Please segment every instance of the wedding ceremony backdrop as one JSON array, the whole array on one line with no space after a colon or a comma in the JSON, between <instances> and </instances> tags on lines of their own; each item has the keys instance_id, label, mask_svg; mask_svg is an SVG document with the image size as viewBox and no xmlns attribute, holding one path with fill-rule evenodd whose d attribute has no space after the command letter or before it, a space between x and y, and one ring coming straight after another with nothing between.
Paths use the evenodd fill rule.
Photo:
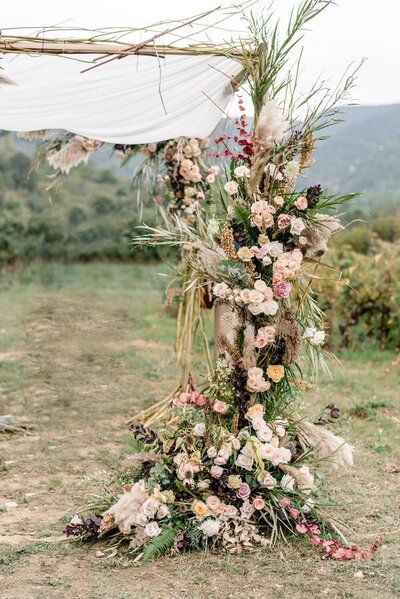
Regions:
<instances>
[{"instance_id":1,"label":"wedding ceremony backdrop","mask_svg":"<svg viewBox=\"0 0 400 599\"><path fill-rule=\"evenodd\" d=\"M302 392L315 380L319 369L329 372L329 353L324 347L329 332L315 287L323 280L338 281L341 272L329 264L328 246L331 236L343 229L337 211L356 194L333 194L316 182L304 186L303 177L314 161L314 147L323 141L327 128L339 121L341 109L350 101L358 66L346 72L335 88L329 89L324 81L317 81L308 92L299 93L300 60L297 49L305 29L331 2L327 0L303 0L283 28L270 13L252 13L248 2L247 35L217 46L208 41L214 28L238 10L216 9L183 21L139 31L141 40L130 45L124 41L127 30L95 31L82 37L60 28L0 37L0 129L18 132L19 137L41 141L36 161L47 160L54 170L49 190L106 144L123 163L141 155L138 179L150 190L159 224L139 226L131 243L136 247L157 246L173 248L175 260L166 290L167 301L177 307L175 350L180 372L179 381L165 398L130 419L129 456L99 497L91 500L66 526L66 535L79 540L98 539L116 546L126 545L133 560L148 560L160 555L219 548L235 554L256 546L274 547L279 540L300 534L323 557L338 560L368 560L379 547L379 540L363 550L355 544L328 505L326 489L320 489L318 470L323 461L342 469L353 464L352 446L331 430L341 411L330 401L318 419L308 419L301 405ZM196 338L203 343L203 373L194 372L192 358ZM204 314L213 309L215 316L214 340L206 329ZM228 104L236 97L239 117L228 116ZM216 134L212 133L224 117L225 127Z\"/></svg>"}]
</instances>

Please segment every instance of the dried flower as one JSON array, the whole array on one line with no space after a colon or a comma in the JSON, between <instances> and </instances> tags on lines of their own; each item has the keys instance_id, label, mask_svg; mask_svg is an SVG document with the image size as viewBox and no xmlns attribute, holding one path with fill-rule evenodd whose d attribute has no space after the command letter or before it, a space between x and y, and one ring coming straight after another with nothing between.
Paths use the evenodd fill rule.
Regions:
<instances>
[{"instance_id":1,"label":"dried flower","mask_svg":"<svg viewBox=\"0 0 400 599\"><path fill-rule=\"evenodd\" d=\"M211 537L216 535L219 533L221 524L220 524L219 520L215 519L210 519L206 520L198 527L203 533L206 537Z\"/></svg>"}]
</instances>

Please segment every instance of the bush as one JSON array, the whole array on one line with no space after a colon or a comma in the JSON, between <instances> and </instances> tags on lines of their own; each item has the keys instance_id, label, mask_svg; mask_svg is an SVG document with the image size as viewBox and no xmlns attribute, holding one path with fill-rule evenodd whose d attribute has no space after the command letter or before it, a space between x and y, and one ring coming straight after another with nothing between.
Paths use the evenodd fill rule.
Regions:
<instances>
[{"instance_id":1,"label":"bush","mask_svg":"<svg viewBox=\"0 0 400 599\"><path fill-rule=\"evenodd\" d=\"M331 251L328 262L342 272L342 279L338 282L321 280L315 289L323 295L325 300L331 322L339 329L341 336L340 343L342 347L358 346L367 341L371 341L381 348L400 349L400 246L374 238L372 246L373 250L369 253L358 253L348 246L341 246Z\"/></svg>"}]
</instances>

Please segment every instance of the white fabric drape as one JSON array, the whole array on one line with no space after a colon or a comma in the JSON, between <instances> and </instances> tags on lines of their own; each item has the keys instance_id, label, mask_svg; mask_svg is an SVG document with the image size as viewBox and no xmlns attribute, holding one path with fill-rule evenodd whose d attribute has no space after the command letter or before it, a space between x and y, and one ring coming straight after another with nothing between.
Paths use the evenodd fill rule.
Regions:
<instances>
[{"instance_id":1,"label":"white fabric drape","mask_svg":"<svg viewBox=\"0 0 400 599\"><path fill-rule=\"evenodd\" d=\"M80 60L48 55L31 56L21 55L5 55L1 61L2 73L11 79L16 85L0 85L0 130L27 131L46 129L61 129L106 142L132 144L153 142L182 136L203 138L210 134L218 123L232 96L232 90L229 77L238 75L242 69L239 63L222 56L180 56L168 55L164 58L145 56L128 56L101 66L85 73L80 72L88 66Z\"/></svg>"}]
</instances>

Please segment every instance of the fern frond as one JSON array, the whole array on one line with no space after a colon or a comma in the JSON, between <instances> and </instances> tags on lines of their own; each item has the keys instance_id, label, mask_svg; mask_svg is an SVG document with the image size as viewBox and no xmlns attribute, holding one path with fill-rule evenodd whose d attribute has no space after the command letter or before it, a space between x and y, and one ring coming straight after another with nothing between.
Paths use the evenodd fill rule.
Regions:
<instances>
[{"instance_id":1,"label":"fern frond","mask_svg":"<svg viewBox=\"0 0 400 599\"><path fill-rule=\"evenodd\" d=\"M164 554L171 548L175 541L179 533L179 529L175 528L164 528L160 534L156 537L151 538L147 543L142 556L142 561L149 561Z\"/></svg>"},{"instance_id":2,"label":"fern frond","mask_svg":"<svg viewBox=\"0 0 400 599\"><path fill-rule=\"evenodd\" d=\"M133 454L152 451L154 449L148 444L146 444L139 440L134 438L132 435L128 435L123 438L123 446L124 452L129 454Z\"/></svg>"}]
</instances>

